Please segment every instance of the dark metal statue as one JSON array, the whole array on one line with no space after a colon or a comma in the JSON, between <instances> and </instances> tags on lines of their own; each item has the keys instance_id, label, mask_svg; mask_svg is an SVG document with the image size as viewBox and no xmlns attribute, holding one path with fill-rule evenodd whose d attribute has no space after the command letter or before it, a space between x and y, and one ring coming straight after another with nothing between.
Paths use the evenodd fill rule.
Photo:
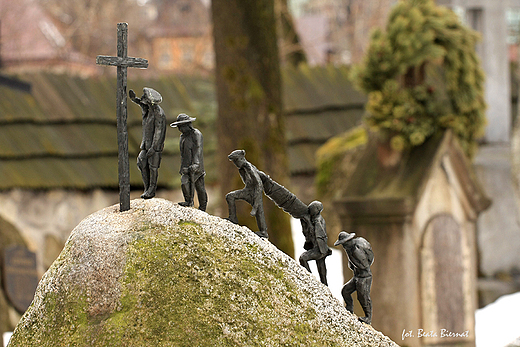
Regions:
<instances>
[{"instance_id":1,"label":"dark metal statue","mask_svg":"<svg viewBox=\"0 0 520 347\"><path fill-rule=\"evenodd\" d=\"M244 150L235 150L227 157L238 167L240 176L245 185L243 189L231 192L226 195L226 199L229 209L229 220L238 224L235 200L243 200L252 205L251 215L256 217L257 223L260 230L257 234L262 237L268 237L263 208L262 191L278 206L295 218L300 219L303 233L306 239L304 247L306 250L299 259L301 265L311 272L308 261L312 259L316 261L321 282L327 285L325 258L333 253L327 244L327 236L325 222L321 214L323 207L320 201L315 201L307 206L286 188L275 181L268 175L258 169L246 160Z\"/></svg>"},{"instance_id":2,"label":"dark metal statue","mask_svg":"<svg viewBox=\"0 0 520 347\"><path fill-rule=\"evenodd\" d=\"M226 195L226 199L229 210L229 215L228 220L238 225L238 220L236 212L236 200L244 200L252 206L252 210L250 214L256 218L259 231L255 233L262 238L268 238L267 227L264 214L262 197L263 199L263 186L262 181L259 175L259 170L252 164L245 159L245 150L234 150L227 158L232 161L239 170L241 178L245 185L243 189L230 192Z\"/></svg>"},{"instance_id":3,"label":"dark metal statue","mask_svg":"<svg viewBox=\"0 0 520 347\"><path fill-rule=\"evenodd\" d=\"M300 256L299 260L301 265L311 272L308 262L310 260L315 260L317 265L320 281L327 286L327 273L325 261L326 257L333 253L327 244L327 237L325 221L321 215L323 208L322 202L314 201L307 206L285 187L274 181L271 177L260 171L259 174L263 184L264 193L279 207L289 214L294 218L299 219L302 225L302 231L306 240L304 246L305 252Z\"/></svg>"},{"instance_id":4,"label":"dark metal statue","mask_svg":"<svg viewBox=\"0 0 520 347\"><path fill-rule=\"evenodd\" d=\"M322 203L318 201L313 201L308 205L309 217L301 218L302 230L306 240L304 246L305 252L301 254L299 260L301 265L305 267L310 273L310 269L308 263L309 260L315 260L320 278L321 282L327 286L327 273L325 261L326 257L332 254L332 250L328 247L327 242L328 240L325 221L321 214L323 207Z\"/></svg>"},{"instance_id":5,"label":"dark metal statue","mask_svg":"<svg viewBox=\"0 0 520 347\"><path fill-rule=\"evenodd\" d=\"M301 201L291 192L286 188L275 181L268 175L261 171L258 172L262 181L264 192L278 207L282 208L284 212L289 213L293 217L297 219L301 219L309 215L308 206Z\"/></svg>"},{"instance_id":6,"label":"dark metal statue","mask_svg":"<svg viewBox=\"0 0 520 347\"><path fill-rule=\"evenodd\" d=\"M161 160L161 153L164 147L165 136L166 132L166 118L163 110L159 105L162 101L162 97L155 89L144 87L142 98L137 98L133 90L129 90L129 95L132 101L141 107L142 111L142 141L140 147L141 150L137 159L137 165L141 173L145 190L140 198L148 199L154 197L157 187L158 171Z\"/></svg>"},{"instance_id":7,"label":"dark metal statue","mask_svg":"<svg viewBox=\"0 0 520 347\"><path fill-rule=\"evenodd\" d=\"M171 127L177 127L181 133L180 138L180 145L181 165L180 169L181 179L181 185L182 191L185 201L178 204L182 206L189 207L194 206L194 197L196 190L199 203L199 210L206 211L208 199L206 191L204 178L206 174L204 169L203 154L203 137L201 132L193 127L191 123L197 119L190 117L186 114L182 113L178 115L176 122L170 124Z\"/></svg>"},{"instance_id":8,"label":"dark metal statue","mask_svg":"<svg viewBox=\"0 0 520 347\"><path fill-rule=\"evenodd\" d=\"M344 231L339 233L338 239L335 243L334 246L342 245L348 257L349 263L349 267L353 272L353 278L346 283L342 289L342 295L346 304L346 309L353 314L353 301L351 294L357 290L357 296L365 314L365 317L360 317L359 320L364 323L371 324L372 314L372 304L370 296L370 292L372 280L372 274L370 268L374 260L373 252L370 243L362 237L354 238L356 233L348 233Z\"/></svg>"}]
</instances>

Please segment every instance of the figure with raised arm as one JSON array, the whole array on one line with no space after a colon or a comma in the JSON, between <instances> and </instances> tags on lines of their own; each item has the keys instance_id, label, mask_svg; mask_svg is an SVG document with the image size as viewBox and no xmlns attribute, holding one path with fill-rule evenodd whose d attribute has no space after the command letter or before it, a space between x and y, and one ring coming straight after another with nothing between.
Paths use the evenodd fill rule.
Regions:
<instances>
[{"instance_id":1,"label":"figure with raised arm","mask_svg":"<svg viewBox=\"0 0 520 347\"><path fill-rule=\"evenodd\" d=\"M159 105L162 101L162 96L154 89L145 87L143 90L143 96L139 99L133 90L129 90L129 96L132 101L141 107L142 111L142 141L140 147L140 152L137 159L137 165L141 173L144 186L144 192L140 198L148 199L153 198L156 192L158 176L158 171L161 160L161 152L163 151L166 131L166 119L164 111Z\"/></svg>"}]
</instances>

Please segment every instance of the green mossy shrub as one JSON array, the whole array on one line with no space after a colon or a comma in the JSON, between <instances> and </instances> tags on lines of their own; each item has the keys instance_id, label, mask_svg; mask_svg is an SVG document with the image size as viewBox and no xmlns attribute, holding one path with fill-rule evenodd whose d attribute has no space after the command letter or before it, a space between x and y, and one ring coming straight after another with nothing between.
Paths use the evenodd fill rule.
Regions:
<instances>
[{"instance_id":1,"label":"green mossy shrub","mask_svg":"<svg viewBox=\"0 0 520 347\"><path fill-rule=\"evenodd\" d=\"M354 83L359 89L368 94L367 113L366 121L368 125L382 132L396 151L420 145L437 131L452 129L467 154L471 157L475 153L477 139L483 134L485 124L484 77L475 49L479 37L476 32L463 25L455 13L446 7L437 6L433 0L401 0L393 7L385 31L378 29L373 32L366 55L362 63L354 67L352 75Z\"/></svg>"},{"instance_id":2,"label":"green mossy shrub","mask_svg":"<svg viewBox=\"0 0 520 347\"><path fill-rule=\"evenodd\" d=\"M329 244L332 248L334 242L342 228L342 224L338 216L333 202L343 192L343 188L349 180L356 167L369 139L369 134L366 128L360 126L332 138L319 148L317 152L317 172L315 182L317 188L318 198L324 205L324 210L322 214L327 222L327 229Z\"/></svg>"},{"instance_id":3,"label":"green mossy shrub","mask_svg":"<svg viewBox=\"0 0 520 347\"><path fill-rule=\"evenodd\" d=\"M321 199L338 188L334 183L334 178L340 175L342 182L345 174L342 163L346 153L366 144L368 140L368 134L366 129L362 127L357 127L330 139L322 146L318 150L316 155L318 168L316 178L316 183L318 194Z\"/></svg>"}]
</instances>

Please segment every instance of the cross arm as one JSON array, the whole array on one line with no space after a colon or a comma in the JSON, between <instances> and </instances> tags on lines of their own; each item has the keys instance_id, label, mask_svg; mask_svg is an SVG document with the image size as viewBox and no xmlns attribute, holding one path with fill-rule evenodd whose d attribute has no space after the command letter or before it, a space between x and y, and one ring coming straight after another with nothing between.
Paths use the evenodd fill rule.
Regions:
<instances>
[{"instance_id":1,"label":"cross arm","mask_svg":"<svg viewBox=\"0 0 520 347\"><path fill-rule=\"evenodd\" d=\"M107 56L99 55L96 59L96 64L101 65L115 66L124 67L147 68L148 66L148 60L141 58L128 57L124 58L120 57Z\"/></svg>"}]
</instances>

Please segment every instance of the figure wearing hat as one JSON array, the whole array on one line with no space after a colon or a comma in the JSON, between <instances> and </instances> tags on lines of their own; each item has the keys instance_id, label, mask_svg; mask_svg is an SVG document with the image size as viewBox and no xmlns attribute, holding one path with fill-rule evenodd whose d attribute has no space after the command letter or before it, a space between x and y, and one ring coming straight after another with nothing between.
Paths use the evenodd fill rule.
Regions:
<instances>
[{"instance_id":1,"label":"figure wearing hat","mask_svg":"<svg viewBox=\"0 0 520 347\"><path fill-rule=\"evenodd\" d=\"M251 216L255 216L259 230L260 231L254 233L263 238L268 238L267 227L263 207L263 186L259 170L252 164L245 159L245 150L234 150L227 158L232 161L239 170L241 178L245 185L243 189L230 192L226 196L229 212L229 216L227 219L236 224L238 224L238 220L236 212L236 200L244 200L252 206Z\"/></svg>"},{"instance_id":2,"label":"figure wearing hat","mask_svg":"<svg viewBox=\"0 0 520 347\"><path fill-rule=\"evenodd\" d=\"M181 180L181 185L182 191L185 201L179 203L179 205L189 207L194 206L194 197L196 190L199 203L199 210L206 211L208 200L205 185L204 178L206 174L204 169L203 156L203 137L201 132L193 127L191 123L197 119L189 116L186 114L182 113L178 115L176 122L170 124L171 127L177 127L181 133L180 138L180 148L181 164L180 168Z\"/></svg>"},{"instance_id":3,"label":"figure wearing hat","mask_svg":"<svg viewBox=\"0 0 520 347\"><path fill-rule=\"evenodd\" d=\"M142 141L140 147L141 150L137 159L137 166L141 172L145 190L140 198L148 199L154 197L157 187L158 171L161 160L161 152L163 151L166 131L166 118L163 110L158 104L162 102L162 97L155 89L144 87L142 98L137 98L133 90L129 90L129 95L132 101L141 107L142 111Z\"/></svg>"},{"instance_id":4,"label":"figure wearing hat","mask_svg":"<svg viewBox=\"0 0 520 347\"><path fill-rule=\"evenodd\" d=\"M370 268L374 260L373 252L370 243L365 239L361 237L355 238L355 233L348 233L343 231L338 234L338 239L334 244L335 246L342 245L348 257L349 263L349 267L353 272L353 278L346 283L342 289L342 295L346 304L346 309L353 314L353 301L351 294L357 290L357 296L365 314L365 317L360 317L359 320L371 325L372 313L372 305L370 295L370 291L372 280L372 274Z\"/></svg>"}]
</instances>

